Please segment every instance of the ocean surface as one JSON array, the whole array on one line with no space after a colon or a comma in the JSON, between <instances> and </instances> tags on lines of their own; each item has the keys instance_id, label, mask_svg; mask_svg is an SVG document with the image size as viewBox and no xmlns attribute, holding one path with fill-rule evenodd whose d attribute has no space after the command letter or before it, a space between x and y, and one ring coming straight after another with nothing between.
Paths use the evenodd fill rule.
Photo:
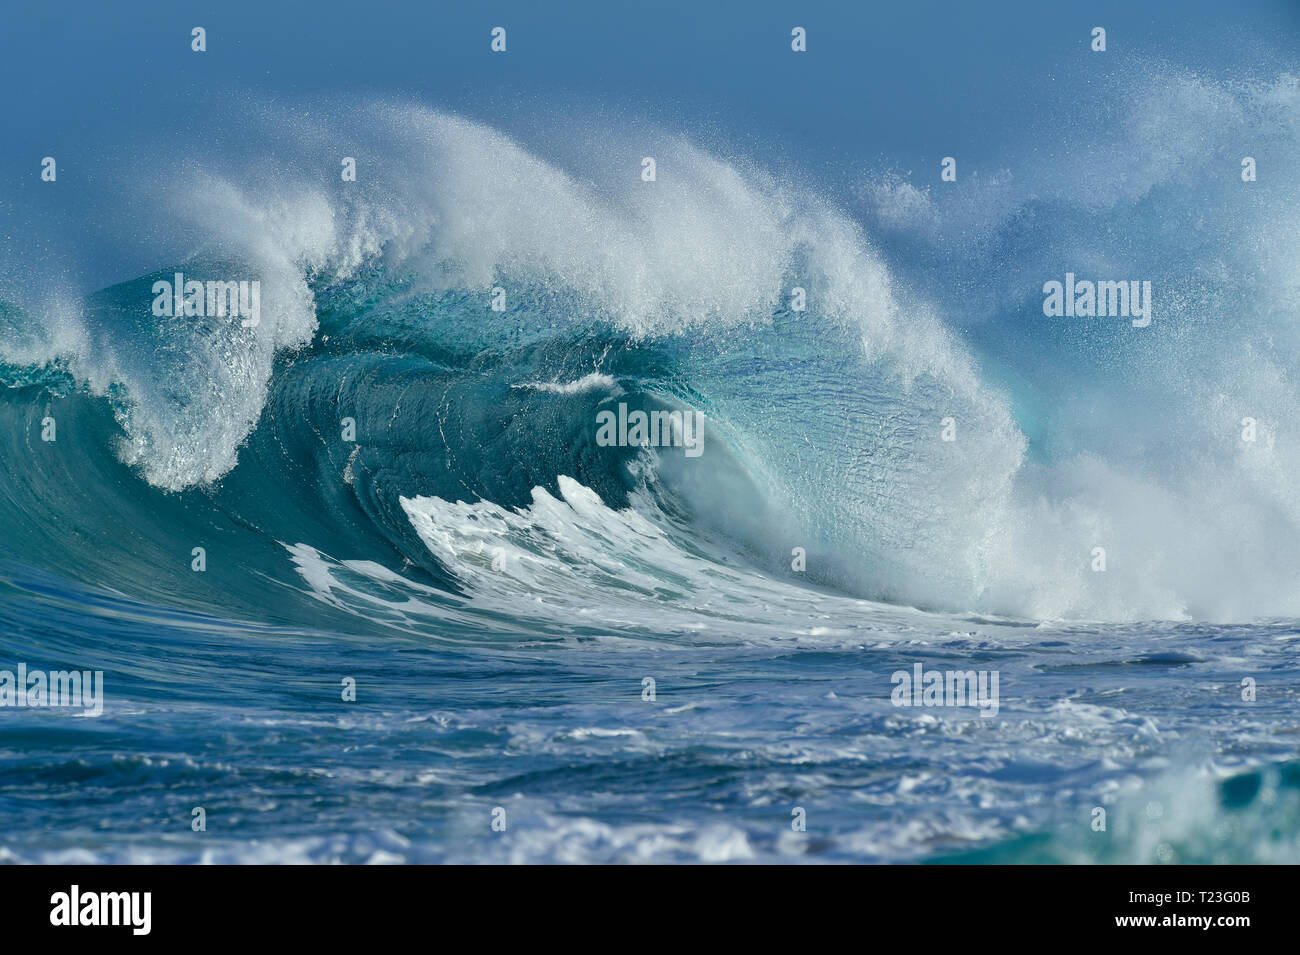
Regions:
<instances>
[{"instance_id":1,"label":"ocean surface","mask_svg":"<svg viewBox=\"0 0 1300 955\"><path fill-rule=\"evenodd\" d=\"M580 135L528 138L415 101L383 97L308 110L267 102L237 132L243 147L165 161L121 195L124 246L148 265L98 291L34 273L17 251L0 278L0 669L103 671L102 714L75 707L0 708L0 862L1300 862L1300 365L1297 80L1285 72L1219 76L1143 61L1100 81L1085 105L1041 119L1065 135L1009 148L1004 169L940 178L883 162L846 182L818 182L778 158L716 148L687 129L648 136L644 124L576 123ZM1152 282L1152 322L1044 316L1042 285L1067 276ZM154 314L155 282L188 278L261 281L261 321ZM619 407L703 414L702 451L599 443L597 414ZM915 669L997 673L997 707L896 705L894 674ZM357 182L340 179L335 141L361 156ZM1242 180L1242 155L1258 160L1259 180ZM653 148L658 177L644 181L641 158Z\"/></svg>"}]
</instances>

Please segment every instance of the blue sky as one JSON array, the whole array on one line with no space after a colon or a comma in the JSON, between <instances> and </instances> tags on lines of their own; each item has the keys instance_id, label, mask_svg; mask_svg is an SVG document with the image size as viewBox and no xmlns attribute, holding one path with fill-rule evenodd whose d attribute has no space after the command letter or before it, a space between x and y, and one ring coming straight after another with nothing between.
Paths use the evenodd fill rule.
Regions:
<instances>
[{"instance_id":1,"label":"blue sky","mask_svg":"<svg viewBox=\"0 0 1300 955\"><path fill-rule=\"evenodd\" d=\"M512 2L508 3L278 2L230 0L220 3L140 2L31 4L8 11L0 78L7 91L0 199L12 209L44 204L20 219L19 231L45 214L58 219L80 191L101 188L92 170L116 149L179 125L202 137L202 117L213 105L257 101L306 101L335 94L376 93L453 109L508 130L544 127L549 116L590 111L656 120L698 139L789 163L831 183L864 164L891 163L903 169L933 164L943 155L961 155L968 170L993 165L1034 120L1086 95L1089 75L1133 54L1177 55L1205 70L1294 65L1300 42L1300 1L1045 2L1038 0L980 3L915 0L903 4L799 2ZM37 194L40 157L61 156L61 195ZM1088 49L1089 30L1106 26L1111 60L1100 66ZM790 29L797 24L808 29L808 53L790 53ZM508 29L508 52L501 56L488 50L492 26ZM190 52L191 27L207 29L208 52Z\"/></svg>"}]
</instances>

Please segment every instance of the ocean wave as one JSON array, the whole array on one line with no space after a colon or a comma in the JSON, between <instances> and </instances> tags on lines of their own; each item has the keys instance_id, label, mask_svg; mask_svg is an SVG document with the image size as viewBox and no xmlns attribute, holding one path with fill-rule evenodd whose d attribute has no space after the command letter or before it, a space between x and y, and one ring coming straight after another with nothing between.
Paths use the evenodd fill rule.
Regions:
<instances>
[{"instance_id":1,"label":"ocean wave","mask_svg":"<svg viewBox=\"0 0 1300 955\"><path fill-rule=\"evenodd\" d=\"M517 510L598 499L608 515L636 513L653 535L676 526L719 567L743 566L772 584L939 611L982 611L1040 620L1245 619L1300 613L1300 509L1289 426L1300 406L1292 384L1296 226L1281 213L1289 185L1273 183L1246 198L1232 168L1207 182L1208 161L1229 156L1231 131L1251 130L1265 149L1294 144L1295 84L1222 82L1163 68L1125 99L1127 132L1094 153L1160 140L1168 148L1133 176L1112 183L1094 163L1047 157L1031 176L988 176L952 202L890 174L861 193L881 234L906 233L918 252L886 257L856 219L815 187L768 174L755 161L718 159L677 136L665 139L654 183L627 172L628 143L615 132L591 143L582 175L484 125L409 104L375 102L304 118L266 107L257 134L278 163L239 165L219 154L164 170L166 201L148 200L161 231L195 252L91 296L31 295L0 308L11 451L37 463L6 495L18 557L212 606L183 564L192 547L229 534L231 558L277 584L303 583L280 542L379 568L453 596L487 586L462 539L468 518L512 528L495 546L518 546ZM1160 291L1153 328L1050 324L1034 312L1040 285L1068 265L1101 271L1119 259L1095 256L1099 209L1127 207L1133 237L1123 244ZM708 451L700 460L597 445L594 416L612 396L648 408L698 410L707 421ZM151 316L152 283L177 272L259 277L264 315L259 325ZM636 572L634 538L592 545L584 560L618 565L587 598L614 607L631 594L652 612L659 592ZM373 149L357 183L328 183L300 172L312 148L344 134ZM980 235L973 258L946 284L933 268L958 235ZM1170 106L1189 123L1223 129L1213 148L1165 134ZM129 549L95 556L108 515L134 529ZM72 511L81 534L63 535L39 516ZM60 443L44 448L32 439L48 416L60 422ZM1171 216L1204 241L1162 238ZM1238 440L1243 417L1258 419L1259 441ZM98 511L70 500L92 481ZM1109 570L1093 572L1095 547L1107 551ZM1233 327L1214 320L1231 301ZM754 600L740 585L727 600Z\"/></svg>"}]
</instances>

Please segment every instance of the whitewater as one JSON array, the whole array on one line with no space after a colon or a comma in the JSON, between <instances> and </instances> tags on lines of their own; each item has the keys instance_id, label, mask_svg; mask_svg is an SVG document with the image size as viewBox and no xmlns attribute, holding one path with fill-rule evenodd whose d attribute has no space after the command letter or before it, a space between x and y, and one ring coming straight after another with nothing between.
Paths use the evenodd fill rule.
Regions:
<instances>
[{"instance_id":1,"label":"whitewater","mask_svg":"<svg viewBox=\"0 0 1300 955\"><path fill-rule=\"evenodd\" d=\"M103 712L5 713L0 860L29 862L831 861L1293 862L1300 858L1300 771L1293 760L1300 606L1300 394L1296 391L1297 181L1243 183L1235 169L1243 135L1261 157L1295 150L1300 90L1293 76L1209 79L1158 63L1116 84L1124 120L1080 151L1045 152L951 194L883 165L841 189L661 132L655 182L640 179L639 125L527 143L491 125L411 102L372 100L300 110L262 103L244 149L167 163L113 198L152 226L127 240L141 271L101 289L15 243L0 266L0 527L0 666L104 671ZM1149 280L1154 322L1044 315L1042 284L1070 273ZM178 274L259 279L259 322L153 314L154 284ZM890 674L914 669L997 671L998 713L895 705ZM623 407L700 416L703 452L598 443L598 421ZM338 138L357 144L362 176L349 183L311 159Z\"/></svg>"}]
</instances>

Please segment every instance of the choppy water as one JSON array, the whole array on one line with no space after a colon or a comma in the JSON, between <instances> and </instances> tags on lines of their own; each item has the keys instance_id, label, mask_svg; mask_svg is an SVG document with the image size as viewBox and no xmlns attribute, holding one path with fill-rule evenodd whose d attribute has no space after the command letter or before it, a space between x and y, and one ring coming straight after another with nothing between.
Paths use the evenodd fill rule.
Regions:
<instances>
[{"instance_id":1,"label":"choppy water","mask_svg":"<svg viewBox=\"0 0 1300 955\"><path fill-rule=\"evenodd\" d=\"M8 573L3 587L4 657L100 668L106 672L108 704L98 719L63 710L7 711L3 749L4 858L9 861L903 861L1294 862L1300 786L1295 763L1263 768L1294 755L1294 627L1024 627L890 612L833 597L808 614L812 625L784 640L746 640L744 621L718 627L693 647L578 633L552 642L499 637L470 647L395 634L379 642L321 629L249 626L76 590L42 573ZM894 707L889 674L916 664L999 669L1002 700L995 719L970 710ZM1253 673L1263 688L1257 703L1240 703L1240 673ZM343 675L359 684L356 703L339 700ZM195 806L207 810L207 832L189 829ZM791 830L793 808L806 810L807 832ZM506 831L491 832L492 811L506 810ZM1095 807L1107 810L1107 831L1092 830ZM655 679L655 703L641 699L646 676Z\"/></svg>"}]
</instances>

